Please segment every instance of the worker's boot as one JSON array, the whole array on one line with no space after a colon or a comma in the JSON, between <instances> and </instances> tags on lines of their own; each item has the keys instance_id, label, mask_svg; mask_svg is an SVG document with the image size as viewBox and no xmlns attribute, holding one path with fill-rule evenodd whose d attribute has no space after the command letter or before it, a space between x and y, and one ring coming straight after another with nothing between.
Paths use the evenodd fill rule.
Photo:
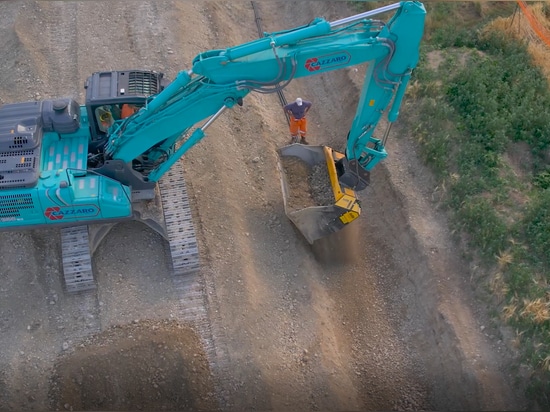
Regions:
<instances>
[{"instance_id":1,"label":"worker's boot","mask_svg":"<svg viewBox=\"0 0 550 412\"><path fill-rule=\"evenodd\" d=\"M298 143L298 136L291 136L290 144Z\"/></svg>"},{"instance_id":2,"label":"worker's boot","mask_svg":"<svg viewBox=\"0 0 550 412\"><path fill-rule=\"evenodd\" d=\"M306 141L306 140L304 136L302 136L300 140L300 143L306 145L310 144Z\"/></svg>"}]
</instances>

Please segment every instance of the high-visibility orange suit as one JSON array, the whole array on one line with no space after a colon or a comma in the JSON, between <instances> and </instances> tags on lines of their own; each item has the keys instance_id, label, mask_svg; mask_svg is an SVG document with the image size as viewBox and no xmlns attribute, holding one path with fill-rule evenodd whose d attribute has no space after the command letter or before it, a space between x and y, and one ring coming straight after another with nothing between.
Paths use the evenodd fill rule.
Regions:
<instances>
[{"instance_id":1,"label":"high-visibility orange suit","mask_svg":"<svg viewBox=\"0 0 550 412\"><path fill-rule=\"evenodd\" d=\"M291 143L297 143L300 137L300 143L304 144L308 144L306 140L307 128L307 122L306 115L312 105L311 101L304 100L298 97L295 101L284 106L284 110L290 115L290 122L289 126L291 137Z\"/></svg>"}]
</instances>

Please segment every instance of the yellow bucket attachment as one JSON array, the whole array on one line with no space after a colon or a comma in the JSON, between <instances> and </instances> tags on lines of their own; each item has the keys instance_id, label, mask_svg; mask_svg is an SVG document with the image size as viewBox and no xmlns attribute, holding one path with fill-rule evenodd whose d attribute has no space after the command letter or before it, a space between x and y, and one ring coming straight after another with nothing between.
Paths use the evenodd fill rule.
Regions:
<instances>
[{"instance_id":1,"label":"yellow bucket attachment","mask_svg":"<svg viewBox=\"0 0 550 412\"><path fill-rule=\"evenodd\" d=\"M326 146L307 146L299 144L293 144L279 149L278 166L280 173L285 212L288 217L304 236L311 245L316 240L341 230L348 224L359 217L361 210L354 190L340 186L335 163L345 156Z\"/></svg>"}]
</instances>

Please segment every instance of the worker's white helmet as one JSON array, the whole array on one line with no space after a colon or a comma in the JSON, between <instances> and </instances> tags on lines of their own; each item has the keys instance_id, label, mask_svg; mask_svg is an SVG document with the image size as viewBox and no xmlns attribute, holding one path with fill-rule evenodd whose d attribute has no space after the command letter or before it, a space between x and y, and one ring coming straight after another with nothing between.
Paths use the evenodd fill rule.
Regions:
<instances>
[{"instance_id":1,"label":"worker's white helmet","mask_svg":"<svg viewBox=\"0 0 550 412\"><path fill-rule=\"evenodd\" d=\"M296 100L297 105L300 106L301 106L303 102L301 98L299 96Z\"/></svg>"}]
</instances>

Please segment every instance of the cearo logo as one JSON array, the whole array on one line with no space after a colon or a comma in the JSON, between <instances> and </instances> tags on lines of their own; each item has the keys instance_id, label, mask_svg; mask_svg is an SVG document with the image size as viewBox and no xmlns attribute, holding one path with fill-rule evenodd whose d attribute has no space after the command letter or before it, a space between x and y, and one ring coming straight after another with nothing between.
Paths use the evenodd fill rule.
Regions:
<instances>
[{"instance_id":1,"label":"cearo logo","mask_svg":"<svg viewBox=\"0 0 550 412\"><path fill-rule=\"evenodd\" d=\"M312 72L337 66L348 64L351 58L350 54L346 52L340 52L331 54L307 59L305 63L305 67L308 71Z\"/></svg>"},{"instance_id":2,"label":"cearo logo","mask_svg":"<svg viewBox=\"0 0 550 412\"><path fill-rule=\"evenodd\" d=\"M53 221L65 219L75 219L83 217L88 217L97 215L99 213L99 209L94 205L84 205L86 206L72 207L49 207L45 210L44 214L48 219Z\"/></svg>"},{"instance_id":3,"label":"cearo logo","mask_svg":"<svg viewBox=\"0 0 550 412\"><path fill-rule=\"evenodd\" d=\"M320 70L320 65L318 65L318 58L311 58L307 60L305 64L306 69L311 72L313 71Z\"/></svg>"},{"instance_id":4,"label":"cearo logo","mask_svg":"<svg viewBox=\"0 0 550 412\"><path fill-rule=\"evenodd\" d=\"M50 207L46 209L45 214L46 217L51 220L59 220L63 219L63 214L61 214L59 213L60 209L60 207Z\"/></svg>"}]
</instances>

